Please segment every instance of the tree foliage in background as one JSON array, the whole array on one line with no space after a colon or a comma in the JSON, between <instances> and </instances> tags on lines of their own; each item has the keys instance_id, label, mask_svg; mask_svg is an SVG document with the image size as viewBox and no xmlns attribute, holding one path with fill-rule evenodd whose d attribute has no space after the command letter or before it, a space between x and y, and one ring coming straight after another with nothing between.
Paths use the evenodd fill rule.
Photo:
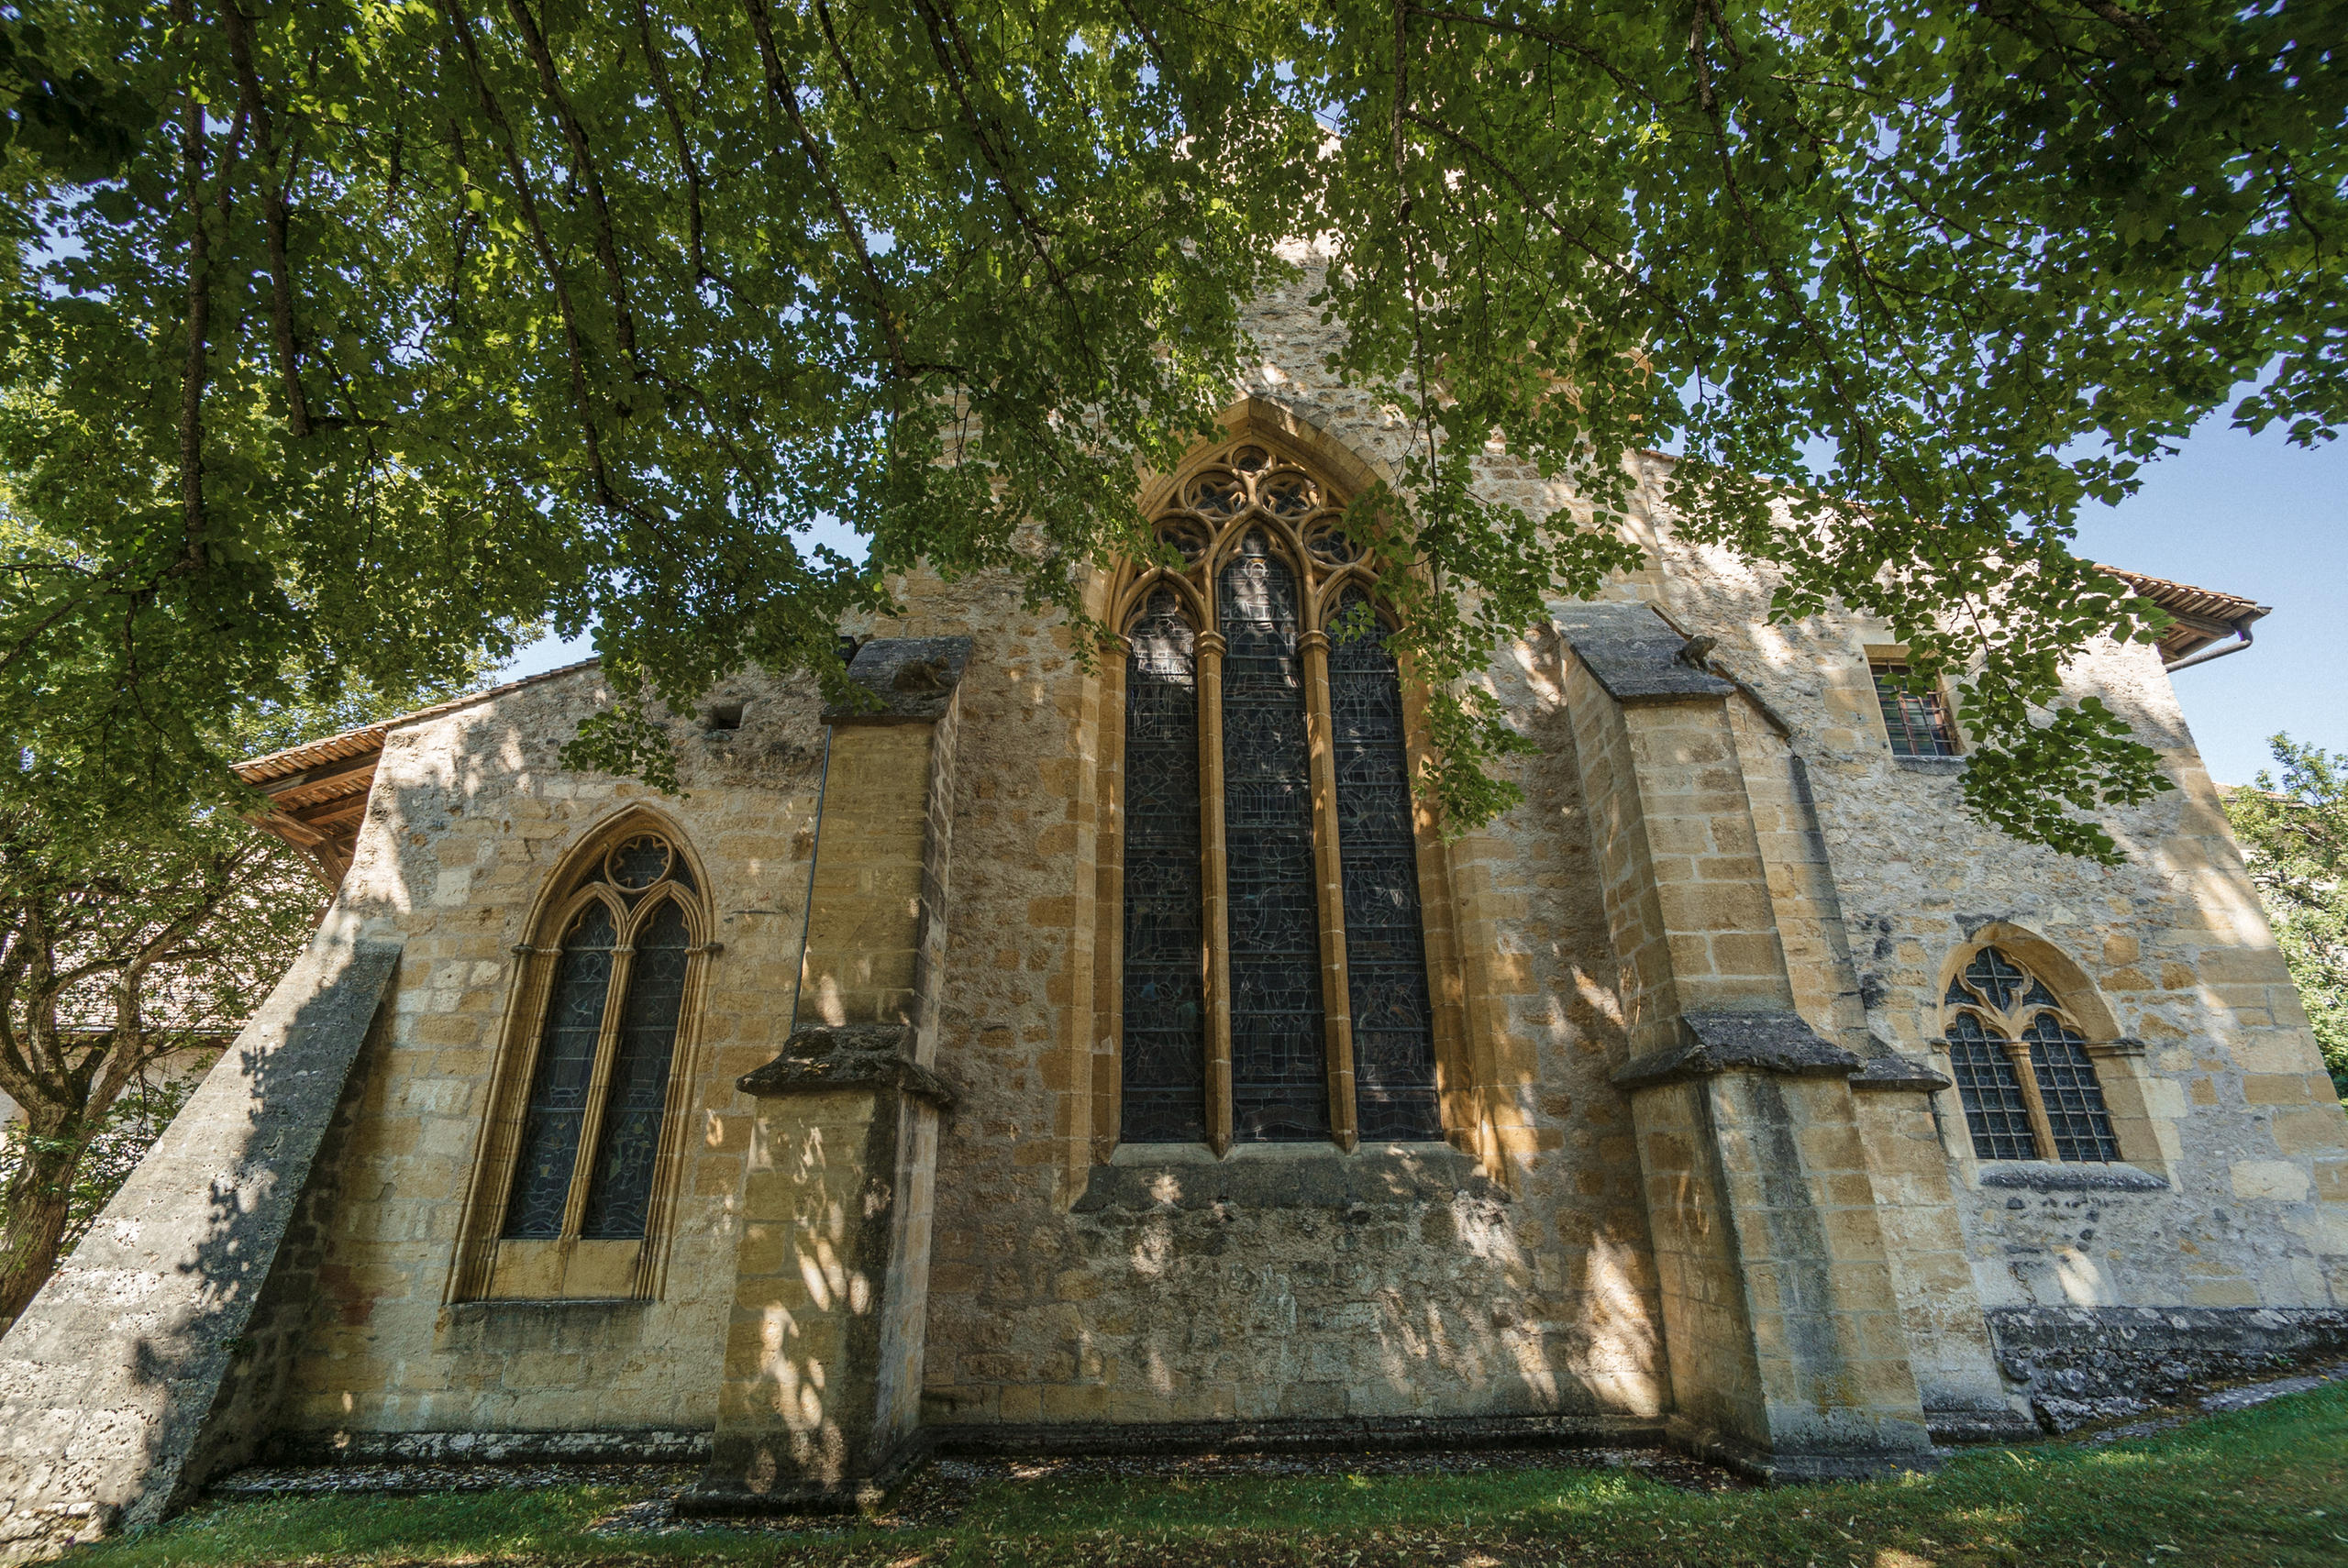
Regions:
<instances>
[{"instance_id":1,"label":"tree foliage in background","mask_svg":"<svg viewBox=\"0 0 2348 1568\"><path fill-rule=\"evenodd\" d=\"M0 1331L20 1312L183 1101L194 1056L227 1043L279 980L309 938L327 894L309 856L223 808L200 806L173 818L155 807L111 819L136 831L115 837L93 834L85 814L47 815L35 796L0 802L0 1088L22 1109L0 1146ZM446 696L445 687L393 692L349 690L324 708L270 708L247 717L228 743L246 756L314 739ZM481 671L465 668L453 684L470 685Z\"/></svg>"},{"instance_id":2,"label":"tree foliage in background","mask_svg":"<svg viewBox=\"0 0 2348 1568\"><path fill-rule=\"evenodd\" d=\"M2217 7L2176 0L280 0L49 1L13 12L49 83L81 83L61 122L20 91L1 186L17 265L0 291L0 458L28 542L0 560L0 699L26 760L0 787L69 795L94 822L127 802L225 790L222 716L240 707L429 681L538 616L595 637L625 701L581 734L570 760L673 778L658 718L748 662L825 677L839 616L887 607L887 577L924 557L947 576L998 568L1073 616L1091 568L1146 544L1133 473L1171 467L1230 396L1247 299L1296 272L1280 241L1327 237L1312 287L1340 334L1332 368L1394 410L1414 454L1351 518L1397 581L1445 766L1427 783L1456 827L1510 803L1488 766L1515 742L1472 684L1493 644L1625 564L1626 449L1676 445L1670 490L1697 535L1776 571L1784 616L1843 602L1891 622L1920 675L1962 678L1977 813L2072 853L2114 854L2094 815L2165 787L2150 752L2095 701L2060 701L2060 667L2097 636L2147 637L2158 614L2067 549L2077 505L2113 500L2209 411L2328 439L2342 411L2348 0ZM1553 518L1477 500L1471 468L1492 441L1584 497ZM827 518L869 541L863 563L810 544Z\"/></svg>"},{"instance_id":3,"label":"tree foliage in background","mask_svg":"<svg viewBox=\"0 0 2348 1568\"><path fill-rule=\"evenodd\" d=\"M2276 734L2269 742L2281 775L2262 769L2254 787L2230 790L2225 807L2341 1099L2348 1101L2348 759Z\"/></svg>"},{"instance_id":4,"label":"tree foliage in background","mask_svg":"<svg viewBox=\"0 0 2348 1568\"><path fill-rule=\"evenodd\" d=\"M129 1086L102 1117L69 1181L65 1221L57 1244L58 1259L67 1258L200 1084L203 1063L198 1055L184 1062L161 1062ZM26 1121L19 1118L0 1130L0 1230L12 1213L7 1196L36 1143Z\"/></svg>"}]
</instances>

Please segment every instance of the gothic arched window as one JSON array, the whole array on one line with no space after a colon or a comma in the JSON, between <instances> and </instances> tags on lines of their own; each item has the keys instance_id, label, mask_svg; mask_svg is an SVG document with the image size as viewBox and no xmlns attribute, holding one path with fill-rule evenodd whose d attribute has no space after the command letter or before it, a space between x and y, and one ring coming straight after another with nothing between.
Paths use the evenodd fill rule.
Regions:
<instances>
[{"instance_id":1,"label":"gothic arched window","mask_svg":"<svg viewBox=\"0 0 2348 1568\"><path fill-rule=\"evenodd\" d=\"M1335 1140L1439 1139L1434 1040L1400 674L1356 548L1337 527L1341 506L1322 480L1260 443L1239 442L1188 473L1156 528L1184 567L1146 571L1126 591L1121 996L1121 1139L1130 1143Z\"/></svg>"},{"instance_id":2,"label":"gothic arched window","mask_svg":"<svg viewBox=\"0 0 2348 1568\"><path fill-rule=\"evenodd\" d=\"M561 1297L646 1296L657 1272L656 1242L674 1154L681 1040L689 1023L707 922L701 887L672 834L636 821L597 835L560 873L537 943L521 947L524 967L513 1032L500 1067L460 1267L458 1296Z\"/></svg>"},{"instance_id":3,"label":"gothic arched window","mask_svg":"<svg viewBox=\"0 0 2348 1568\"><path fill-rule=\"evenodd\" d=\"M2112 1162L2121 1158L2112 1123L2084 1035L2045 983L1996 946L1985 946L1974 955L1951 984L1944 1002L1950 1012L1945 1030L1955 1081L1977 1156L1983 1159Z\"/></svg>"}]
</instances>

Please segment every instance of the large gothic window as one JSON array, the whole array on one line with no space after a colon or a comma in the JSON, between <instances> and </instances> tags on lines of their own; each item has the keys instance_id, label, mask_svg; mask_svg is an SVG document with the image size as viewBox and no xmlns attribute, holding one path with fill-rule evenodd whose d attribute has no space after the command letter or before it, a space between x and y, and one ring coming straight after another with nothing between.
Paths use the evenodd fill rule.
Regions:
<instances>
[{"instance_id":1,"label":"large gothic window","mask_svg":"<svg viewBox=\"0 0 2348 1568\"><path fill-rule=\"evenodd\" d=\"M1184 567L1142 572L1125 593L1121 1137L1128 1142L1415 1140L1440 1138L1434 1034L1399 670L1357 552L1337 529L1338 501L1316 477L1258 443L1239 442L1186 476L1157 526Z\"/></svg>"},{"instance_id":2,"label":"large gothic window","mask_svg":"<svg viewBox=\"0 0 2348 1568\"><path fill-rule=\"evenodd\" d=\"M675 1071L698 965L708 949L695 933L706 924L699 882L671 834L638 823L597 836L559 873L539 943L516 949L525 963L513 1036L499 1077L459 1270L458 1296L622 1297L648 1295L667 1167L674 1165Z\"/></svg>"},{"instance_id":3,"label":"large gothic window","mask_svg":"<svg viewBox=\"0 0 2348 1568\"><path fill-rule=\"evenodd\" d=\"M1944 1002L1949 1012L1945 1030L1955 1080L1976 1154L1982 1159L2112 1162L2121 1158L2113 1126L2085 1038L2047 985L1999 948L1988 945L1974 955L1952 983Z\"/></svg>"}]
</instances>

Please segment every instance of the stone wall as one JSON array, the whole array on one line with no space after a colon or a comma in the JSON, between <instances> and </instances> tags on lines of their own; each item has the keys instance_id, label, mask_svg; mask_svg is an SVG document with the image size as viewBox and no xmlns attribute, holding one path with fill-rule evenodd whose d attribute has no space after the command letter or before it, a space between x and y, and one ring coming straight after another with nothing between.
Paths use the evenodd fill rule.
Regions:
<instances>
[{"instance_id":1,"label":"stone wall","mask_svg":"<svg viewBox=\"0 0 2348 1568\"><path fill-rule=\"evenodd\" d=\"M2348 1133L2165 679L2148 648L2099 647L2073 672L2158 746L2180 790L2114 821L2132 860L2110 871L2012 844L1963 815L1957 765L1895 760L1880 730L1866 659L1888 633L1847 615L1767 626L1768 578L1678 541L1645 458L1647 567L1609 591L1716 639L1708 717L1625 727L1552 628L1497 650L1486 681L1539 754L1510 765L1527 799L1481 832L1422 853L1422 891L1446 1005L1443 1145L1245 1148L1219 1164L1199 1151L1118 1146L1102 1068L1115 1049L1098 939L1119 916L1102 863L1118 735L1102 734L1102 686L1056 619L1028 616L1000 580L907 583L903 615L851 631L970 638L949 793L954 850L922 1048L960 1099L938 1132L922 1415L942 1427L1543 1416L1648 1424L1675 1405L1649 1201L1669 1163L1634 1134L1631 1100L1609 1075L1670 1037L1686 989L1780 1009L1853 1055L1933 1064L1947 969L1984 933L2062 958L2077 1006L2145 1049L2100 1062L2135 1176L1985 1167L1973 1159L1953 1094L1797 1090L1785 1123L1819 1147L1811 1204L1845 1231L1871 1210L1883 1264L1866 1290L1866 1365L1906 1364L1926 1411L1996 1415L2005 1397L1977 1304L2334 1307L2348 1297ZM334 1433L709 1429L714 1424L752 1110L734 1086L826 1002L797 990L823 742L812 692L748 677L714 699L749 703L738 732L681 722L685 799L560 769L554 753L602 695L590 670L429 718L391 735L338 919L407 945L388 1027L369 1049L318 1296L284 1418L313 1447ZM666 1285L648 1303L450 1302L450 1270L488 1086L535 904L569 848L630 803L665 812L706 865L725 951L711 962ZM1399 414L1319 371L1326 330L1298 289L1265 302L1234 419L1339 472L1390 475L1407 434ZM1571 499L1519 464L1482 458L1485 493L1547 513ZM1722 1256L1682 1285L1712 1290L1740 1265Z\"/></svg>"},{"instance_id":2,"label":"stone wall","mask_svg":"<svg viewBox=\"0 0 2348 1568\"><path fill-rule=\"evenodd\" d=\"M748 676L713 695L713 703L746 702L739 729L707 728L696 715L676 722L685 798L666 801L637 783L562 770L555 753L604 696L594 670L560 676L393 732L387 741L356 857L333 917L407 944L388 1021L359 1066L364 1094L341 1156L343 1178L305 1345L280 1419L313 1449L337 1432L461 1432L612 1429L709 1430L714 1420L749 1116L732 1081L780 1052L796 993L823 741L814 691ZM675 1067L692 1085L663 1288L648 1302L451 1301L452 1267L498 1045L516 988L516 944L529 942L532 914L570 849L629 805L648 806L673 823L705 868L721 951L710 959L697 1050Z\"/></svg>"},{"instance_id":3,"label":"stone wall","mask_svg":"<svg viewBox=\"0 0 2348 1568\"><path fill-rule=\"evenodd\" d=\"M2097 1063L2130 1165L2157 1179L2086 1186L2077 1167L1988 1166L1974 1159L1953 1092L1933 1102L1979 1299L1986 1305L2331 1306L2348 1297L2348 1131L2242 861L2155 653L2147 646L2099 645L2066 672L2072 694L2099 693L2159 755L2176 789L2109 821L2129 860L2110 869L2008 839L1964 814L1960 761L1895 758L1884 736L1866 658L1892 649L1889 630L1849 614L1767 625L1771 580L1722 555L1677 543L1659 499L1666 458L1648 457L1646 479L1661 603L1687 631L1720 638L1712 667L1746 681L1788 724L1809 781L1868 1035L1909 1057L1933 1061L1952 966L1979 940L1994 937L2039 967L2104 1040L2141 1040L2143 1055L2109 1054ZM1847 986L1820 976L1813 995Z\"/></svg>"}]
</instances>

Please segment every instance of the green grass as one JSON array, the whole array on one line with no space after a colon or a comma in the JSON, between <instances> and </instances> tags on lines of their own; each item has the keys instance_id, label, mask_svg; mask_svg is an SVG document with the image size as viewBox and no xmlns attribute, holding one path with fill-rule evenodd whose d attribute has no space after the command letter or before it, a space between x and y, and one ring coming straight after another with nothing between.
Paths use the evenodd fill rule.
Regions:
<instances>
[{"instance_id":1,"label":"green grass","mask_svg":"<svg viewBox=\"0 0 2348 1568\"><path fill-rule=\"evenodd\" d=\"M160 1568L179 1564L652 1564L688 1558L827 1568L1013 1568L1017 1565L1308 1564L1336 1568L1513 1568L1577 1563L1603 1568L2117 1568L2225 1565L2334 1568L2348 1562L2348 1385L2337 1385L2107 1448L2059 1442L1966 1453L1935 1476L1851 1485L1695 1496L1613 1470L1495 1471L1457 1476L1044 1480L984 1485L954 1527L924 1532L848 1529L818 1538L711 1532L617 1539L586 1534L591 1521L642 1494L611 1486L422 1497L333 1497L208 1504L160 1529L75 1551L70 1568Z\"/></svg>"}]
</instances>

